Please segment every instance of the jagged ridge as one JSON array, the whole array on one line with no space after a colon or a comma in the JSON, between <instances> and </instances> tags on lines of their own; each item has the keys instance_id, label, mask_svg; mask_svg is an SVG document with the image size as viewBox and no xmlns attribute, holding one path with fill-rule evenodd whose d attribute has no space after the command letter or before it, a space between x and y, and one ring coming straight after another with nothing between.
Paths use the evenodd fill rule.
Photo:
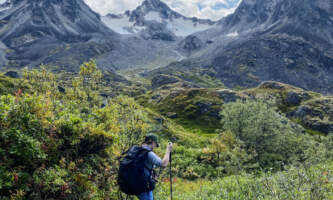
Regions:
<instances>
[{"instance_id":1,"label":"jagged ridge","mask_svg":"<svg viewBox=\"0 0 333 200\"><path fill-rule=\"evenodd\" d=\"M189 59L173 64L166 68L154 71L153 74L160 73L169 73L175 70L187 71L196 70L199 68L208 68L216 73L211 76L219 79L227 86L232 88L237 87L254 87L262 81L273 80L295 85L299 87L324 93L333 93L333 42L332 38L333 34L333 9L332 2L328 0L303 1L299 0L292 1L284 0L265 1L263 0L244 0L234 14L227 17L219 22L219 27L195 34L197 38L204 42L211 43L199 53L194 54Z\"/></svg>"}]
</instances>

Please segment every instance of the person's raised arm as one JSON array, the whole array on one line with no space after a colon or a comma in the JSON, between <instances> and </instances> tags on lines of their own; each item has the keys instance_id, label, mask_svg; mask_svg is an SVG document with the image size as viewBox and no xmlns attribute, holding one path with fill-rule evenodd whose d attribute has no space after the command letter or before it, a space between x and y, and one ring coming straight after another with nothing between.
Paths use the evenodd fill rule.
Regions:
<instances>
[{"instance_id":1,"label":"person's raised arm","mask_svg":"<svg viewBox=\"0 0 333 200\"><path fill-rule=\"evenodd\" d=\"M164 157L162 161L162 166L165 167L169 164L170 158L170 154L172 150L173 145L170 141L167 146L166 152Z\"/></svg>"}]
</instances>

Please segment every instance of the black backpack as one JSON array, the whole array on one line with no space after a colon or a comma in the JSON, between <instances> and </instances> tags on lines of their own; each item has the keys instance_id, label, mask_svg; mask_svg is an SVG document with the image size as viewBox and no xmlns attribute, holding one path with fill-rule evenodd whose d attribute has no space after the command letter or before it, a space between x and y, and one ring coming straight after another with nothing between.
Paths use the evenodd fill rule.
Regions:
<instances>
[{"instance_id":1,"label":"black backpack","mask_svg":"<svg viewBox=\"0 0 333 200\"><path fill-rule=\"evenodd\" d=\"M146 159L147 161L148 153L151 151L139 146L132 146L125 154L125 156L120 159L120 164L118 174L118 183L120 190L126 194L131 195L136 195L154 190L156 182L153 176L153 169L149 169L145 164Z\"/></svg>"}]
</instances>

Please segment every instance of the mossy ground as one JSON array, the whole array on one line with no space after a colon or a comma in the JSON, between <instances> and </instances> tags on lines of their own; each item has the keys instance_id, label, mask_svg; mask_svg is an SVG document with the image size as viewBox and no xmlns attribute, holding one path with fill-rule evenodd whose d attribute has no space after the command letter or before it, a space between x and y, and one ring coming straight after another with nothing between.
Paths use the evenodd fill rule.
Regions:
<instances>
[{"instance_id":1,"label":"mossy ground","mask_svg":"<svg viewBox=\"0 0 333 200\"><path fill-rule=\"evenodd\" d=\"M156 94L152 92L148 94L139 97L138 102L142 103L142 105L149 107L159 113L165 116L169 113L176 113L177 115L173 121L180 125L189 132L201 135L212 135L216 134L216 129L219 129L221 127L220 122L218 115L220 109L223 102L220 98L217 97L215 90L207 89L191 89L185 90L176 91L172 94L168 93L158 102L151 100L151 96Z\"/></svg>"},{"instance_id":2,"label":"mossy ground","mask_svg":"<svg viewBox=\"0 0 333 200\"><path fill-rule=\"evenodd\" d=\"M185 88L179 88L178 84L173 84L174 88L170 85L167 90L162 87L156 90L148 92L141 96L137 97L138 102L139 102L146 107L148 107L165 116L169 113L175 113L178 115L172 120L180 125L189 132L205 136L215 135L221 127L220 120L218 117L218 113L224 103L222 99L218 97L217 92L220 88L201 88L197 89ZM254 88L237 91L237 95L243 98L248 98L252 96L256 98L273 99L280 113L287 114L296 111L300 106L305 105L318 109L324 114L326 122L329 118L328 114L322 110L324 105L323 102L328 101L332 101L332 97L325 97L318 93L307 91L287 84L277 83L282 87L278 89L261 86ZM301 95L305 94L306 98L302 99L299 105L290 105L286 101L289 92L293 92ZM205 113L200 113L200 105L210 105L209 110ZM323 135L323 133L304 127L307 133ZM305 125L300 120L292 120L303 126ZM153 96L158 96L158 98L154 100Z\"/></svg>"}]
</instances>

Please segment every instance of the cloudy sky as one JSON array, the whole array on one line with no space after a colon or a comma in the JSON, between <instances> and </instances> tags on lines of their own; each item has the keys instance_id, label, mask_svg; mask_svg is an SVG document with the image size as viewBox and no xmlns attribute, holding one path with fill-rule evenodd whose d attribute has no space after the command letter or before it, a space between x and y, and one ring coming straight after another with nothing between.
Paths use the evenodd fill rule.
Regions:
<instances>
[{"instance_id":1,"label":"cloudy sky","mask_svg":"<svg viewBox=\"0 0 333 200\"><path fill-rule=\"evenodd\" d=\"M207 18L217 20L233 12L239 4L240 0L162 0L166 3L174 10L186 16L191 17ZM117 14L122 13L127 10L133 10L145 0L85 0L87 4L91 6L94 10L103 15L110 13Z\"/></svg>"}]
</instances>

